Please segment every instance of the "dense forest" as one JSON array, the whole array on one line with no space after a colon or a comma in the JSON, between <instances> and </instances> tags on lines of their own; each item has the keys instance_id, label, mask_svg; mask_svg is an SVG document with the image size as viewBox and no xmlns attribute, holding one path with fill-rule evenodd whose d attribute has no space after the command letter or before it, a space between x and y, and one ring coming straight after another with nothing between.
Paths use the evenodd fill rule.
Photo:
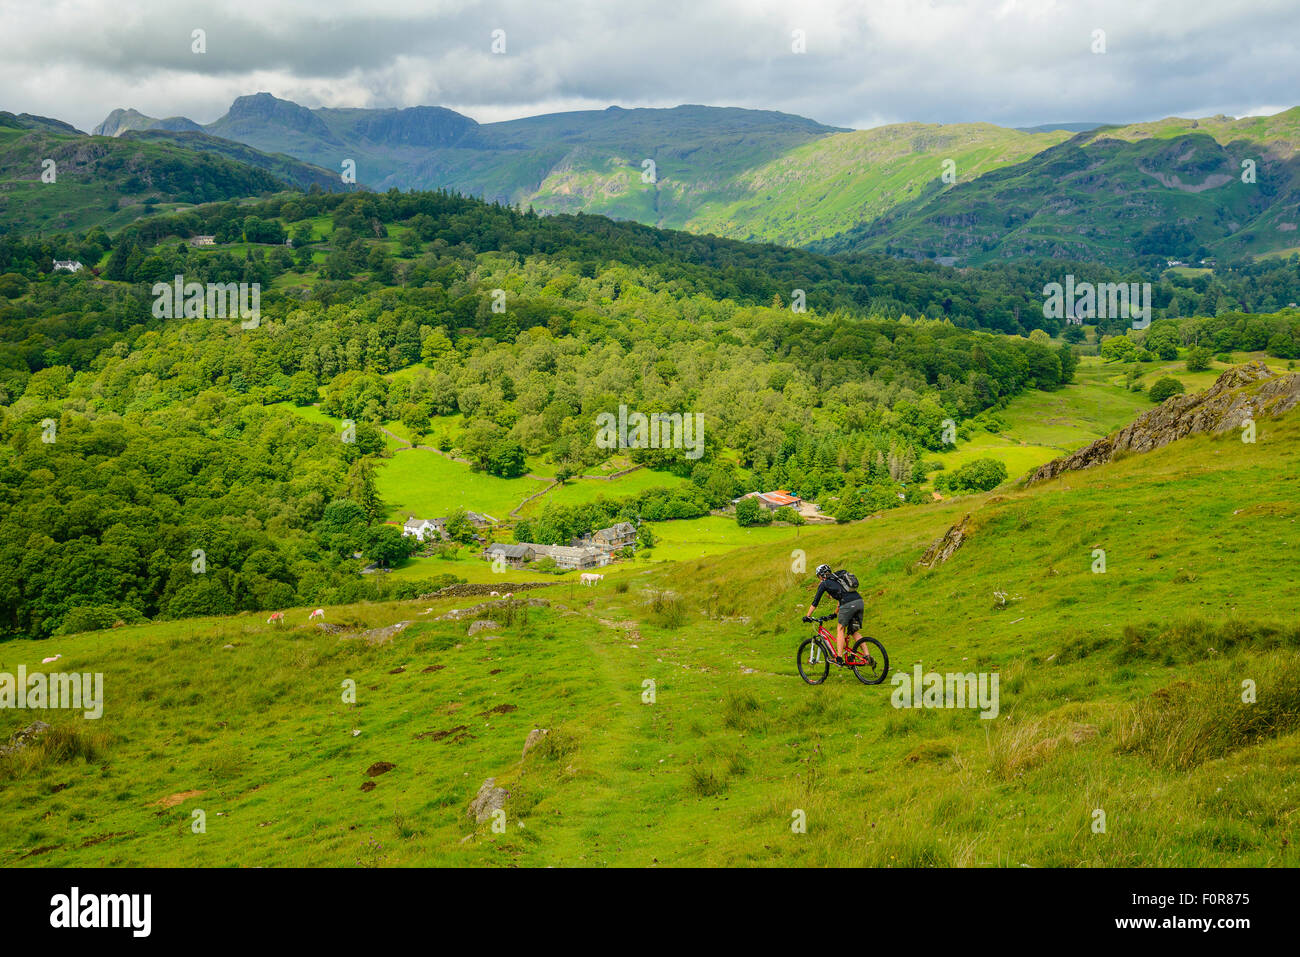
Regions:
<instances>
[{"instance_id":1,"label":"dense forest","mask_svg":"<svg viewBox=\"0 0 1300 957\"><path fill-rule=\"evenodd\" d=\"M329 194L316 191L249 203L219 203L139 221L115 236L104 278L137 283L164 282L180 270L201 280L268 282L296 269L312 268L325 280L346 284L340 295L350 294L353 282L409 288L445 287L455 275L454 262L470 268L477 255L488 252L561 261L573 275L588 278L617 264L647 272L680 293L745 304L791 303L795 290L802 290L809 310L827 315L840 310L886 318L910 316L947 319L957 326L1026 335L1036 327L1058 335L1063 323L1043 317L1044 286L1070 273L1080 282L1151 282L1154 316L1212 316L1224 311L1273 312L1300 300L1300 257L1276 258L1191 276L1111 270L1095 264L1034 260L963 269L872 254L832 257L771 245L756 245L577 214L546 216L444 193ZM19 273L30 279L50 270L52 259L97 260L110 242L99 229L88 235L33 240L0 235L0 273ZM280 243L291 237L296 249L246 251L242 256L189 251L177 240L197 234L215 235L219 242ZM312 240L324 238L306 221L330 217L329 250L319 265L310 260ZM400 243L375 246L397 224L402 225ZM1102 331L1121 332L1124 322L1117 320Z\"/></svg>"},{"instance_id":2,"label":"dense forest","mask_svg":"<svg viewBox=\"0 0 1300 957\"><path fill-rule=\"evenodd\" d=\"M507 478L540 461L556 476L578 475L609 457L594 441L596 417L625 405L645 413L699 412L707 426L702 457L676 449L633 449L629 458L688 479L686 485L578 507L547 506L515 533L525 540L559 542L618 519L662 520L700 516L755 486L789 488L847 520L915 499L950 418L962 436L1024 389L1056 389L1071 379L1078 359L1069 345L1049 343L1036 286L1059 276L1059 264L1011 265L973 272L874 257L835 259L579 216L547 217L439 193L330 195L310 192L151 217L110 236L103 231L46 239L0 239L0 635L46 634L148 617L197 615L380 596L398 588L356 575L363 564L400 558L403 546L376 487L373 460L385 454L379 424L400 421L414 436ZM1164 307L1192 313L1210 302L1210 318L1162 320L1145 333L1153 356L1167 336L1294 355L1297 313L1238 318L1222 304L1294 297L1297 266L1282 263L1161 284ZM155 317L152 284L185 281L262 283L262 313L255 329L227 319ZM357 422L355 441L295 415L282 402ZM76 258L99 272L50 273L52 258ZM194 248L186 239L211 234L227 248ZM790 308L802 289L808 310Z\"/></svg>"}]
</instances>

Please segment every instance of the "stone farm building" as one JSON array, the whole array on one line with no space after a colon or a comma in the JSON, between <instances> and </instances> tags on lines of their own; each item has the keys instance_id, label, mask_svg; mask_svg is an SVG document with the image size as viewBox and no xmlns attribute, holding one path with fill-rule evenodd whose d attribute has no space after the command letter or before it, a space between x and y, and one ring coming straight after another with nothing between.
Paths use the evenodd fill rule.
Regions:
<instances>
[{"instance_id":1,"label":"stone farm building","mask_svg":"<svg viewBox=\"0 0 1300 957\"><path fill-rule=\"evenodd\" d=\"M636 539L636 528L628 522L622 522L609 527L596 531L592 537L593 543L598 546L613 549L618 549L634 543Z\"/></svg>"},{"instance_id":2,"label":"stone farm building","mask_svg":"<svg viewBox=\"0 0 1300 957\"><path fill-rule=\"evenodd\" d=\"M583 569L602 566L609 563L609 555L606 550L591 546L531 545L536 558L551 557L558 568L567 569Z\"/></svg>"},{"instance_id":3,"label":"stone farm building","mask_svg":"<svg viewBox=\"0 0 1300 957\"><path fill-rule=\"evenodd\" d=\"M584 569L602 566L609 563L609 553L604 549L592 546L565 546L528 543L511 544L493 544L484 549L482 557L493 561L499 554L510 567L520 567L528 562L550 557L559 569Z\"/></svg>"},{"instance_id":4,"label":"stone farm building","mask_svg":"<svg viewBox=\"0 0 1300 957\"><path fill-rule=\"evenodd\" d=\"M483 554L485 558L494 561L499 557L510 567L518 568L535 559L536 555L534 551L535 546L523 542L523 544L493 544L484 550Z\"/></svg>"}]
</instances>

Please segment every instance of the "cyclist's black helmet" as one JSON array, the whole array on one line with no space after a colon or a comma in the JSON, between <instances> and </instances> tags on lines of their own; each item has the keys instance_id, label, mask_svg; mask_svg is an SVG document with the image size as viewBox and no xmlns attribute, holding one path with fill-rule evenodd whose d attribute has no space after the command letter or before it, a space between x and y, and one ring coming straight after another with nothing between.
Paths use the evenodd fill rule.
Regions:
<instances>
[{"instance_id":1,"label":"cyclist's black helmet","mask_svg":"<svg viewBox=\"0 0 1300 957\"><path fill-rule=\"evenodd\" d=\"M831 567L827 564L822 563L818 566L815 572L818 578L824 578L828 576L832 573Z\"/></svg>"}]
</instances>

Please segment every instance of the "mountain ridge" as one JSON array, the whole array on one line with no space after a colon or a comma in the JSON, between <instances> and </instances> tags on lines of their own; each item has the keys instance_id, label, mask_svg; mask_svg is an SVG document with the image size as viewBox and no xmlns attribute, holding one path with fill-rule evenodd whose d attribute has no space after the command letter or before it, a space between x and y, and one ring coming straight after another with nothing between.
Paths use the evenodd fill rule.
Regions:
<instances>
[{"instance_id":1,"label":"mountain ridge","mask_svg":"<svg viewBox=\"0 0 1300 957\"><path fill-rule=\"evenodd\" d=\"M348 189L335 174L286 155L266 154L239 142L213 137L201 131L169 130L155 125L139 130L124 130L117 136L89 135L52 118L0 113L0 231L85 229L97 225L113 230L151 212L159 204L189 204L242 199L289 189L339 191ZM47 169L55 175L48 181L43 178Z\"/></svg>"},{"instance_id":2,"label":"mountain ridge","mask_svg":"<svg viewBox=\"0 0 1300 957\"><path fill-rule=\"evenodd\" d=\"M311 109L263 92L237 98L226 113L201 131L332 171L354 166L358 179L374 189L447 189L547 213L582 212L742 240L800 246L831 254L867 251L967 265L1027 257L1118 263L1222 257L1237 262L1300 248L1300 106L1271 117L1170 118L1124 125L1065 122L1018 130L987 124L896 124L851 131L780 112L685 104L669 109L613 107L542 115L483 124L446 107ZM188 128L187 118L153 119L133 110L116 110L96 130ZM1254 162L1256 179L1247 183L1241 171L1245 159Z\"/></svg>"}]
</instances>

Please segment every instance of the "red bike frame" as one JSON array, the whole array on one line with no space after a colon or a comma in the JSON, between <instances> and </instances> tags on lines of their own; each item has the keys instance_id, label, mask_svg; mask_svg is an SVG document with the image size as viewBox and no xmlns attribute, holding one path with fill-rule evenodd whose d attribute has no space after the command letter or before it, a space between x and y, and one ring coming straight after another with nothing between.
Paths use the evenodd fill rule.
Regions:
<instances>
[{"instance_id":1,"label":"red bike frame","mask_svg":"<svg viewBox=\"0 0 1300 957\"><path fill-rule=\"evenodd\" d=\"M846 634L845 643L844 664L847 666L868 664L868 659L857 654L849 646L853 636ZM833 654L835 643L835 635L826 629L824 622L817 621L818 636L825 642L825 648ZM810 660L817 661L815 650ZM814 649L818 646L814 645Z\"/></svg>"}]
</instances>

